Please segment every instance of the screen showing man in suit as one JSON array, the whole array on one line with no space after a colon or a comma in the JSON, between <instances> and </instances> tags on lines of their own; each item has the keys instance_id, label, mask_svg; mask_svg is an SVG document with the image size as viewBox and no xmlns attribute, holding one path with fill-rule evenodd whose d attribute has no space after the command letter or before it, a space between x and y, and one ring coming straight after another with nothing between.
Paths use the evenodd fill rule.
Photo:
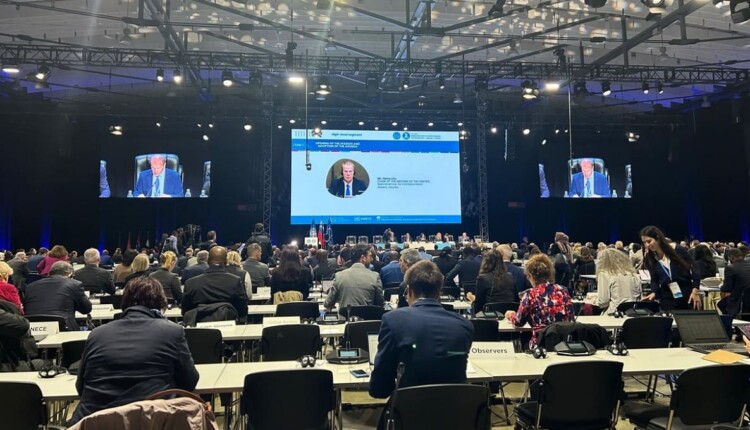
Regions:
<instances>
[{"instance_id":1,"label":"screen showing man in suit","mask_svg":"<svg viewBox=\"0 0 750 430\"><path fill-rule=\"evenodd\" d=\"M340 163L341 171L341 176L332 178L329 185L328 190L329 193L337 197L344 198L351 198L359 195L365 192L367 188L367 184L363 180L356 178L355 166L353 162L349 160Z\"/></svg>"},{"instance_id":2,"label":"screen showing man in suit","mask_svg":"<svg viewBox=\"0 0 750 430\"><path fill-rule=\"evenodd\" d=\"M162 154L154 154L149 157L150 169L140 172L133 194L135 197L184 197L182 181L180 176L177 171L166 168L166 156Z\"/></svg>"},{"instance_id":3,"label":"screen showing man in suit","mask_svg":"<svg viewBox=\"0 0 750 430\"><path fill-rule=\"evenodd\" d=\"M593 160L589 158L584 158L579 162L580 172L573 175L570 186L569 197L598 198L609 198L611 194L610 188L607 179L604 174L595 171L594 168Z\"/></svg>"}]
</instances>

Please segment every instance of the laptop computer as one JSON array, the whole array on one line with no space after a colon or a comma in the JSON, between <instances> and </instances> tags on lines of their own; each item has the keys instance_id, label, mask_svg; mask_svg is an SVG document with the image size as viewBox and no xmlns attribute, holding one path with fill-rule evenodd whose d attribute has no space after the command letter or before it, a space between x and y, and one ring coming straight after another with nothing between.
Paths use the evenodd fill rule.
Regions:
<instances>
[{"instance_id":1,"label":"laptop computer","mask_svg":"<svg viewBox=\"0 0 750 430\"><path fill-rule=\"evenodd\" d=\"M334 281L332 280L322 280L321 283L321 289L323 294L328 294L331 289L333 286Z\"/></svg>"},{"instance_id":2,"label":"laptop computer","mask_svg":"<svg viewBox=\"0 0 750 430\"><path fill-rule=\"evenodd\" d=\"M717 350L724 350L735 353L745 355L749 355L742 344L731 342L720 317L716 311L706 310L708 311L674 311L673 315L683 343L687 347L699 352L708 353Z\"/></svg>"}]
</instances>

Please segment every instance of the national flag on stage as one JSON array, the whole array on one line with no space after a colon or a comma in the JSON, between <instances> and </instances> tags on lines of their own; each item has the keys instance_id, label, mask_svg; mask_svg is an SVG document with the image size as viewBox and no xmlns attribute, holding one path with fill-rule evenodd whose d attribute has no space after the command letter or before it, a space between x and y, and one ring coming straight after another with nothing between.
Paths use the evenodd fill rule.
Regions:
<instances>
[{"instance_id":1,"label":"national flag on stage","mask_svg":"<svg viewBox=\"0 0 750 430\"><path fill-rule=\"evenodd\" d=\"M135 244L135 249L138 251L140 251L141 247L140 240L140 231L138 231L138 233Z\"/></svg>"},{"instance_id":2,"label":"national flag on stage","mask_svg":"<svg viewBox=\"0 0 750 430\"><path fill-rule=\"evenodd\" d=\"M324 225L322 220L322 218L317 232L317 236L320 248L324 248L325 246L324 231Z\"/></svg>"},{"instance_id":3,"label":"national flag on stage","mask_svg":"<svg viewBox=\"0 0 750 430\"><path fill-rule=\"evenodd\" d=\"M316 237L317 233L316 234L316 229L314 221L314 218L311 222L311 224L308 237Z\"/></svg>"},{"instance_id":4,"label":"national flag on stage","mask_svg":"<svg viewBox=\"0 0 750 430\"><path fill-rule=\"evenodd\" d=\"M329 216L328 225L327 223L326 235L325 235L327 243L333 243L332 229L331 218Z\"/></svg>"},{"instance_id":5,"label":"national flag on stage","mask_svg":"<svg viewBox=\"0 0 750 430\"><path fill-rule=\"evenodd\" d=\"M131 246L131 234L132 233L128 232L128 237L126 245L126 250L132 249Z\"/></svg>"}]
</instances>

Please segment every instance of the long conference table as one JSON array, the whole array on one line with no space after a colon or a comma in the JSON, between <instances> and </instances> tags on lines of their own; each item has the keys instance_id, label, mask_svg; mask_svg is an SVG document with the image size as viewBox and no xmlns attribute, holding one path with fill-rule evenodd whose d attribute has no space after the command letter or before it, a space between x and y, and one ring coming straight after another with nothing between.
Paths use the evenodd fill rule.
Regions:
<instances>
[{"instance_id":1,"label":"long conference table","mask_svg":"<svg viewBox=\"0 0 750 430\"><path fill-rule=\"evenodd\" d=\"M623 376L671 374L692 368L707 366L716 364L703 359L704 355L685 348L631 349L628 356L615 356L603 351L598 351L595 355L587 357L568 357L551 354L545 359L535 359L529 354L520 353L510 354L505 357L489 359L470 359L467 369L467 382L479 383L528 380L541 377L548 365L585 361L615 361L623 363ZM297 369L302 366L296 361L280 361L274 362L204 364L196 366L201 377L194 392L201 394L240 393L243 389L245 375L264 371ZM48 379L40 378L36 372L0 373L0 382L29 382L37 384L41 389L43 397L49 402L74 400L79 397L75 387L76 376L64 374ZM341 428L342 415L340 409L341 390L347 388L368 388L370 378L356 378L351 373L352 369L369 370L369 364L337 365L320 360L315 367L330 370L333 375L333 382L337 397L337 419ZM742 364L750 364L750 359L745 359Z\"/></svg>"}]
</instances>

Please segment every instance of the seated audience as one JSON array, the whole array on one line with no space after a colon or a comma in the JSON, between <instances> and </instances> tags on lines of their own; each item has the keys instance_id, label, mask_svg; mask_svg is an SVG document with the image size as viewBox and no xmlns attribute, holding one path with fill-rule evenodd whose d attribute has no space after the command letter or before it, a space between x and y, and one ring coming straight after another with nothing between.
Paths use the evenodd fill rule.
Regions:
<instances>
[{"instance_id":1,"label":"seated audience","mask_svg":"<svg viewBox=\"0 0 750 430\"><path fill-rule=\"evenodd\" d=\"M713 254L706 244L698 244L694 249L694 259L695 263L694 266L701 280L702 279L716 277L718 272L717 265L713 257Z\"/></svg>"},{"instance_id":2,"label":"seated audience","mask_svg":"<svg viewBox=\"0 0 750 430\"><path fill-rule=\"evenodd\" d=\"M186 283L181 307L183 317L195 309L202 312L201 306L208 305L225 304L232 307L236 313L236 318L244 322L248 313L248 299L239 277L228 273L225 269L227 258L227 252L226 248L216 245L208 251L199 251L208 253L207 262L209 266L204 273L189 279ZM198 317L196 322L200 322L201 317Z\"/></svg>"},{"instance_id":3,"label":"seated audience","mask_svg":"<svg viewBox=\"0 0 750 430\"><path fill-rule=\"evenodd\" d=\"M457 274L459 278L459 285L467 292L475 293L476 284L476 280L478 276L481 263L481 256L477 257L477 252L472 246L465 246L462 251L462 258L446 276L449 279L453 279Z\"/></svg>"},{"instance_id":4,"label":"seated audience","mask_svg":"<svg viewBox=\"0 0 750 430\"><path fill-rule=\"evenodd\" d=\"M496 249L501 253L506 271L513 276L517 295L515 296L519 298L522 292L531 288L531 285L521 268L512 262L513 252L512 247L506 244L501 244Z\"/></svg>"},{"instance_id":5,"label":"seated audience","mask_svg":"<svg viewBox=\"0 0 750 430\"><path fill-rule=\"evenodd\" d=\"M328 280L332 279L335 273L337 268L336 264L336 260L332 258L328 258L328 252L324 249L319 249L316 253L317 264L314 268L314 277L315 281L319 282L323 280Z\"/></svg>"},{"instance_id":6,"label":"seated audience","mask_svg":"<svg viewBox=\"0 0 750 430\"><path fill-rule=\"evenodd\" d=\"M188 265L182 272L182 283L186 284L188 280L192 278L202 274L209 268L208 259L209 255L208 251L202 250L196 254L196 264L192 265L188 264Z\"/></svg>"},{"instance_id":7,"label":"seated audience","mask_svg":"<svg viewBox=\"0 0 750 430\"><path fill-rule=\"evenodd\" d=\"M150 274L150 261L148 255L144 253L139 253L134 259L131 266L132 273L127 276L124 281L126 283L135 278L142 277L148 277Z\"/></svg>"},{"instance_id":8,"label":"seated audience","mask_svg":"<svg viewBox=\"0 0 750 430\"><path fill-rule=\"evenodd\" d=\"M160 259L160 268L148 275L149 277L157 280L163 288L166 298L171 300L178 305L182 302L183 295L182 286L179 278L176 274L172 272L176 264L176 255L171 251L166 251L161 254Z\"/></svg>"},{"instance_id":9,"label":"seated audience","mask_svg":"<svg viewBox=\"0 0 750 430\"><path fill-rule=\"evenodd\" d=\"M126 278L133 273L131 266L133 261L138 254L138 252L132 249L127 249L122 256L122 262L115 269L113 273L113 279L115 283L124 283Z\"/></svg>"},{"instance_id":10,"label":"seated audience","mask_svg":"<svg viewBox=\"0 0 750 430\"><path fill-rule=\"evenodd\" d=\"M84 293L81 282L73 279L73 267L67 262L59 261L53 264L49 272L49 277L32 283L27 286L26 292L23 302L26 315L57 315L65 318L67 329L73 331L80 330L75 318L75 312L86 314L91 313L92 305Z\"/></svg>"},{"instance_id":11,"label":"seated audience","mask_svg":"<svg viewBox=\"0 0 750 430\"><path fill-rule=\"evenodd\" d=\"M48 275L51 268L54 263L61 261L68 262L68 252L66 248L61 245L55 245L49 252L38 264L36 268L38 273L43 276Z\"/></svg>"},{"instance_id":12,"label":"seated audience","mask_svg":"<svg viewBox=\"0 0 750 430\"><path fill-rule=\"evenodd\" d=\"M44 360L36 359L38 352L36 343L30 332L30 323L22 316L19 308L10 302L0 300L0 372L11 372L16 371L21 372L38 370L47 364Z\"/></svg>"},{"instance_id":13,"label":"seated audience","mask_svg":"<svg viewBox=\"0 0 750 430\"><path fill-rule=\"evenodd\" d=\"M386 398L394 391L398 363L405 363L403 376L400 381L400 388L429 384L462 383L466 382L466 370L468 357L475 331L471 323L457 314L444 309L438 299L443 283L443 277L436 265L431 262L420 259L405 272L406 293L409 307L402 307L384 314L379 335L379 344L369 388L370 395L377 398Z\"/></svg>"},{"instance_id":14,"label":"seated audience","mask_svg":"<svg viewBox=\"0 0 750 430\"><path fill-rule=\"evenodd\" d=\"M29 276L26 253L23 251L18 251L12 259L6 262L13 270L13 272L10 280L19 291L23 293L25 290L27 279Z\"/></svg>"},{"instance_id":15,"label":"seated audience","mask_svg":"<svg viewBox=\"0 0 750 430\"><path fill-rule=\"evenodd\" d=\"M631 263L628 255L616 249L609 248L600 252L597 267L597 295L592 304L601 308L602 313L613 313L619 305L625 302L641 300L641 280Z\"/></svg>"},{"instance_id":16,"label":"seated audience","mask_svg":"<svg viewBox=\"0 0 750 430\"><path fill-rule=\"evenodd\" d=\"M243 262L242 267L250 276L252 287L252 292L256 293L258 287L269 287L271 282L270 273L268 265L260 261L262 250L260 245L256 243L252 243L247 248L247 260Z\"/></svg>"},{"instance_id":17,"label":"seated audience","mask_svg":"<svg viewBox=\"0 0 750 430\"><path fill-rule=\"evenodd\" d=\"M730 263L725 269L723 285L721 287L721 300L717 303L717 307L724 315L736 315L740 312L742 298L744 293L750 292L750 265L750 261L745 260L741 250L735 248L729 250L727 254Z\"/></svg>"},{"instance_id":18,"label":"seated audience","mask_svg":"<svg viewBox=\"0 0 750 430\"><path fill-rule=\"evenodd\" d=\"M474 313L483 311L485 304L496 302L518 302L518 297L514 279L506 270L501 254L496 251L492 250L485 253L481 263L480 272L477 279L476 294L469 292L465 295L472 304Z\"/></svg>"},{"instance_id":19,"label":"seated audience","mask_svg":"<svg viewBox=\"0 0 750 430\"><path fill-rule=\"evenodd\" d=\"M398 252L394 251L390 251L384 255L384 259L386 260L387 264L381 268L380 273L382 284L386 285L396 283L400 284L403 280L403 273L400 266Z\"/></svg>"},{"instance_id":20,"label":"seated audience","mask_svg":"<svg viewBox=\"0 0 750 430\"><path fill-rule=\"evenodd\" d=\"M94 248L89 248L84 253L85 267L75 271L74 278L82 283L84 290L88 290L93 293L105 292L109 294L114 294L116 289L110 272L99 267L100 263L100 255L98 250Z\"/></svg>"},{"instance_id":21,"label":"seated audience","mask_svg":"<svg viewBox=\"0 0 750 430\"><path fill-rule=\"evenodd\" d=\"M46 247L40 247L38 253L35 252L33 248L30 249L27 264L27 268L30 273L38 273L38 266L43 259L48 255L49 251Z\"/></svg>"},{"instance_id":22,"label":"seated audience","mask_svg":"<svg viewBox=\"0 0 750 430\"><path fill-rule=\"evenodd\" d=\"M300 257L296 246L291 246L287 245L283 249L281 253L279 265L274 269L271 279L271 293L273 297L274 303L278 303L279 298L284 296L283 301L292 301L286 299L294 296L287 294L279 294L277 297L277 293L299 292L302 300L307 300L312 283L312 275L310 270L302 267Z\"/></svg>"},{"instance_id":23,"label":"seated audience","mask_svg":"<svg viewBox=\"0 0 750 430\"><path fill-rule=\"evenodd\" d=\"M8 281L15 271L5 262L0 260L0 300L12 303L14 305L19 309L21 315L23 315L23 309L17 287L8 283Z\"/></svg>"},{"instance_id":24,"label":"seated audience","mask_svg":"<svg viewBox=\"0 0 750 430\"><path fill-rule=\"evenodd\" d=\"M555 277L554 266L550 258L542 254L538 254L531 257L526 264L525 269L526 276L534 287L524 295L517 311L507 311L505 317L511 324L520 327L530 323L532 330L532 336L528 348L533 349L536 344L537 334L547 326L556 322L570 321L574 317L574 313L572 301L566 289L559 285L553 283Z\"/></svg>"},{"instance_id":25,"label":"seated audience","mask_svg":"<svg viewBox=\"0 0 750 430\"><path fill-rule=\"evenodd\" d=\"M227 255L227 263L225 269L229 273L239 277L248 299L248 302L252 297L252 281L248 272L242 269L240 254L236 251L229 251Z\"/></svg>"},{"instance_id":26,"label":"seated audience","mask_svg":"<svg viewBox=\"0 0 750 430\"><path fill-rule=\"evenodd\" d=\"M112 269L114 266L114 262L113 258L109 255L109 251L105 249L101 251L101 262L100 260L99 266L104 269ZM85 252L84 254L84 262L85 260Z\"/></svg>"},{"instance_id":27,"label":"seated audience","mask_svg":"<svg viewBox=\"0 0 750 430\"><path fill-rule=\"evenodd\" d=\"M76 388L81 398L73 416L73 423L97 411L141 400L160 391L175 388L191 391L195 389L199 378L182 327L165 319L161 313L168 305L161 286L155 278L139 277L129 282L124 289L122 303L123 317L102 326L93 331L87 340L76 381Z\"/></svg>"},{"instance_id":28,"label":"seated audience","mask_svg":"<svg viewBox=\"0 0 750 430\"><path fill-rule=\"evenodd\" d=\"M350 268L337 272L334 278L333 286L326 299L324 305L326 309L331 310L338 302L340 313L348 306L362 306L366 305L383 306L384 304L382 285L379 274L369 269L374 254L367 245L359 244L352 248L352 260L356 261Z\"/></svg>"}]
</instances>

